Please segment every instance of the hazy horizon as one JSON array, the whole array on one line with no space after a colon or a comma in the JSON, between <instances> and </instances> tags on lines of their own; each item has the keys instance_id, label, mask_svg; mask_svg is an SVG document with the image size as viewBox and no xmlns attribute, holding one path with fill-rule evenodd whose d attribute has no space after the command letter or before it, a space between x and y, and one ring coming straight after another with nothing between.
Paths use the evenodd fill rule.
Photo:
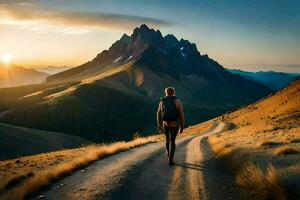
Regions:
<instances>
[{"instance_id":1,"label":"hazy horizon","mask_svg":"<svg viewBox=\"0 0 300 200\"><path fill-rule=\"evenodd\" d=\"M232 67L228 66L228 67L223 66L228 69L233 69L245 71L250 72L270 72L268 71L280 72L289 73L300 74L300 65L292 66L286 65L288 66L253 66L255 67L248 66ZM27 68L37 69L41 69L51 67L58 67L58 68L62 67L73 68L78 66L79 65L75 66L50 66L44 65L46 66L36 66L28 67L24 66ZM281 70L284 69L285 71Z\"/></svg>"}]
</instances>

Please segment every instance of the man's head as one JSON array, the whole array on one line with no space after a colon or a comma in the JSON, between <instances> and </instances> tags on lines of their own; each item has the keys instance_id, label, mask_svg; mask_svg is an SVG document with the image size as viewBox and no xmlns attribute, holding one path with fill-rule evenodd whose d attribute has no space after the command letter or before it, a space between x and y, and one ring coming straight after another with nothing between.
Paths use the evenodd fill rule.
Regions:
<instances>
[{"instance_id":1,"label":"man's head","mask_svg":"<svg viewBox=\"0 0 300 200\"><path fill-rule=\"evenodd\" d=\"M172 87L167 87L165 90L166 97L167 96L175 96L175 89Z\"/></svg>"}]
</instances>

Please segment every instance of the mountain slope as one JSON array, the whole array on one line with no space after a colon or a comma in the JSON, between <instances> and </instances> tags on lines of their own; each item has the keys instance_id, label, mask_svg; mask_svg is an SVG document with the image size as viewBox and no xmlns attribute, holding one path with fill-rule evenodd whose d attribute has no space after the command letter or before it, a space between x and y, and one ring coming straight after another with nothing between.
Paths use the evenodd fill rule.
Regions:
<instances>
[{"instance_id":1,"label":"mountain slope","mask_svg":"<svg viewBox=\"0 0 300 200\"><path fill-rule=\"evenodd\" d=\"M52 151L60 149L65 148L77 147L83 144L87 144L91 143L87 140L79 137L72 136L65 134L53 132L48 132L44 131L25 128L21 127L13 126L6 124L0 123L0 160L15 158L15 157L20 156L30 155L40 153Z\"/></svg>"},{"instance_id":2,"label":"mountain slope","mask_svg":"<svg viewBox=\"0 0 300 200\"><path fill-rule=\"evenodd\" d=\"M268 71L264 72L264 71L255 72L251 72L233 69L226 69L230 72L234 74L238 74L244 77L258 82L274 90L278 90L285 87L286 86L294 80L296 79L296 77L300 76L300 74L285 73L281 72Z\"/></svg>"},{"instance_id":3,"label":"mountain slope","mask_svg":"<svg viewBox=\"0 0 300 200\"><path fill-rule=\"evenodd\" d=\"M203 121L218 115L232 108L253 102L271 92L268 88L258 83L230 73L215 61L211 59L206 55L201 55L198 51L196 45L184 39L179 40L173 35L162 36L159 30L149 29L145 24L134 30L130 37L125 34L108 49L100 53L92 60L82 65L54 75L47 77L47 82L44 86L26 93L19 93L18 99L15 104L19 108L8 105L2 107L8 110L2 116L2 121L15 124L48 130L65 132L82 136L95 140L110 140L131 139L133 133L139 132L143 134L155 132L155 115L157 104L166 86L175 86L176 93L183 103L186 114L187 124ZM21 107L25 102L29 102L27 107ZM38 114L33 110L39 110Z\"/></svg>"},{"instance_id":4,"label":"mountain slope","mask_svg":"<svg viewBox=\"0 0 300 200\"><path fill-rule=\"evenodd\" d=\"M299 190L300 184L299 180L300 174L300 77L286 87L271 95L255 103L238 110L226 114L213 120L194 126L193 130L202 129L212 123L223 120L233 123L232 130L220 134L216 134L209 136L209 141L218 157L224 158L224 160L233 171L236 176L236 180L239 185L256 192L265 199L276 199L279 195L283 199L300 199L300 194Z\"/></svg>"},{"instance_id":5,"label":"mountain slope","mask_svg":"<svg viewBox=\"0 0 300 200\"><path fill-rule=\"evenodd\" d=\"M35 84L40 83L45 80L48 75L48 74L41 72L36 71L32 69L28 69L11 64L12 65L1 65L0 63L0 88L9 87L13 87L23 85Z\"/></svg>"},{"instance_id":6,"label":"mountain slope","mask_svg":"<svg viewBox=\"0 0 300 200\"><path fill-rule=\"evenodd\" d=\"M35 68L36 72L37 71L46 73L51 75L59 73L67 70L71 68L72 67L64 66L47 66L49 67Z\"/></svg>"},{"instance_id":7,"label":"mountain slope","mask_svg":"<svg viewBox=\"0 0 300 200\"><path fill-rule=\"evenodd\" d=\"M76 68L48 77L47 79L49 83L58 83L72 81L79 81L86 83L85 79L91 79L95 81L103 78L103 74L107 73L114 70L115 72L106 77L107 81L111 80L115 84L122 85L126 84L127 91L140 92L157 101L162 94L163 89L167 86L171 85L175 86L179 97L190 104L199 104L203 107L220 106L227 109L236 105L242 105L249 102L252 102L258 98L268 94L270 90L259 84L229 73L220 65L211 59L206 55L201 55L194 44L182 39L179 42L176 37L172 35L162 36L160 32L150 29L143 24L140 28L136 28L131 36L124 35L108 49L99 54L92 60ZM121 69L125 64L128 67Z\"/></svg>"}]
</instances>

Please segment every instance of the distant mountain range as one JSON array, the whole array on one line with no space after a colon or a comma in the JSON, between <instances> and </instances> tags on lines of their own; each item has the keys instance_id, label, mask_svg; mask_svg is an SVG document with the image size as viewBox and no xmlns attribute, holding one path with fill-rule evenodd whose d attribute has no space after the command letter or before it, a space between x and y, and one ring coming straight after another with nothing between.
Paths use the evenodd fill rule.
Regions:
<instances>
[{"instance_id":1,"label":"distant mountain range","mask_svg":"<svg viewBox=\"0 0 300 200\"><path fill-rule=\"evenodd\" d=\"M36 71L32 69L29 69L14 65L15 64L3 65L5 64L0 64L0 88L9 87L13 87L23 85L35 84L40 83L46 80L46 78L49 74L41 72Z\"/></svg>"},{"instance_id":2,"label":"distant mountain range","mask_svg":"<svg viewBox=\"0 0 300 200\"><path fill-rule=\"evenodd\" d=\"M74 68L47 77L47 83L35 86L16 88L9 90L0 90L0 96L7 95L7 99L0 99L0 120L4 122L22 126L46 130L62 132L81 136L94 141L110 141L131 139L133 133L147 134L156 132L156 120L155 120L157 105L165 87L172 86L176 88L176 94L182 102L185 110L187 125L195 123L209 119L236 107L251 103L271 93L271 89L259 83L231 73L226 70L219 64L206 55L201 55L195 44L183 39L178 40L172 33L163 37L159 30L150 29L146 25L142 25L136 28L130 36L125 34L108 49L101 52L94 59Z\"/></svg>"},{"instance_id":3,"label":"distant mountain range","mask_svg":"<svg viewBox=\"0 0 300 200\"><path fill-rule=\"evenodd\" d=\"M234 74L238 74L248 79L256 81L274 90L278 90L286 86L294 80L295 80L295 78L300 76L300 74L291 73L287 73L270 71L265 71L253 72L245 71L234 69L226 69L230 72Z\"/></svg>"},{"instance_id":4,"label":"distant mountain range","mask_svg":"<svg viewBox=\"0 0 300 200\"><path fill-rule=\"evenodd\" d=\"M39 68L35 68L36 71L43 72L51 75L65 71L73 67L63 66L49 66L47 67Z\"/></svg>"}]
</instances>

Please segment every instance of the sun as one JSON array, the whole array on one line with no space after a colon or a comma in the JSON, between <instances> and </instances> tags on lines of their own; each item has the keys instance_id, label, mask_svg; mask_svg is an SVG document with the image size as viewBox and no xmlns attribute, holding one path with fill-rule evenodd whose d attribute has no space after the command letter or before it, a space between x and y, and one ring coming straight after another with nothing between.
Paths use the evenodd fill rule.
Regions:
<instances>
[{"instance_id":1,"label":"sun","mask_svg":"<svg viewBox=\"0 0 300 200\"><path fill-rule=\"evenodd\" d=\"M1 57L2 61L6 64L10 64L11 63L13 58L11 54L7 53L5 55L4 53Z\"/></svg>"}]
</instances>

